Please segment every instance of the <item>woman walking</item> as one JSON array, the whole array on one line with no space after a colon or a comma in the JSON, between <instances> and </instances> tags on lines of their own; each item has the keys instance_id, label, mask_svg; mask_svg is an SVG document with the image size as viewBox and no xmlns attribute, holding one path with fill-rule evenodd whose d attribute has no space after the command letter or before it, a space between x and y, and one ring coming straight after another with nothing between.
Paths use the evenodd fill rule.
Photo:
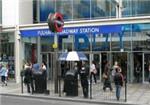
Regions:
<instances>
[{"instance_id":1,"label":"woman walking","mask_svg":"<svg viewBox=\"0 0 150 105\"><path fill-rule=\"evenodd\" d=\"M97 73L96 66L94 61L92 61L92 64L90 68L90 78L92 79L93 76L94 78L95 85L97 82L96 75Z\"/></svg>"}]
</instances>

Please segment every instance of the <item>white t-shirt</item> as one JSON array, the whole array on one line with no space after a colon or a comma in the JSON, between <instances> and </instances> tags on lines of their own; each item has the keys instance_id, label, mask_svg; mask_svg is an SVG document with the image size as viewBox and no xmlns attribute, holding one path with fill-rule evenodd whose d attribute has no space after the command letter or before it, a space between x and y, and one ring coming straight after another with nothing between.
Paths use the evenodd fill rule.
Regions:
<instances>
[{"instance_id":1,"label":"white t-shirt","mask_svg":"<svg viewBox=\"0 0 150 105\"><path fill-rule=\"evenodd\" d=\"M93 71L97 69L96 68L95 64L92 64L90 68L90 72L95 72Z\"/></svg>"},{"instance_id":2,"label":"white t-shirt","mask_svg":"<svg viewBox=\"0 0 150 105\"><path fill-rule=\"evenodd\" d=\"M5 76L6 77L8 77L8 69L6 69Z\"/></svg>"},{"instance_id":3,"label":"white t-shirt","mask_svg":"<svg viewBox=\"0 0 150 105\"><path fill-rule=\"evenodd\" d=\"M43 70L46 70L46 66L44 64L42 67Z\"/></svg>"}]
</instances>

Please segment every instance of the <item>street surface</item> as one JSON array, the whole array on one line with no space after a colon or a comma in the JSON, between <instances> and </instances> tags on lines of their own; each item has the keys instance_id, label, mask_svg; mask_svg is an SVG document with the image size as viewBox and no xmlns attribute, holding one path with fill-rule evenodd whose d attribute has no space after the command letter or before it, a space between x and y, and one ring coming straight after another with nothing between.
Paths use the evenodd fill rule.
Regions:
<instances>
[{"instance_id":1,"label":"street surface","mask_svg":"<svg viewBox=\"0 0 150 105\"><path fill-rule=\"evenodd\" d=\"M50 100L39 99L31 98L18 97L10 96L0 96L0 105L103 105L101 104L96 104L88 103L90 104L86 103L76 102L64 101Z\"/></svg>"}]
</instances>

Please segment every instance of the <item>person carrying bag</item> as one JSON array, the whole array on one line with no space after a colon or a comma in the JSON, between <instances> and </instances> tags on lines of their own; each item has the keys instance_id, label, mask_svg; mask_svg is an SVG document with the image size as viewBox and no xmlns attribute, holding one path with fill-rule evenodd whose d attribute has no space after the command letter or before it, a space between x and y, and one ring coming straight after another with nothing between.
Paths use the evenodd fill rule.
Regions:
<instances>
[{"instance_id":1,"label":"person carrying bag","mask_svg":"<svg viewBox=\"0 0 150 105\"><path fill-rule=\"evenodd\" d=\"M92 79L93 76L94 78L95 85L97 82L96 76L97 72L96 68L95 63L96 62L92 61L92 64L90 68L90 78Z\"/></svg>"}]
</instances>

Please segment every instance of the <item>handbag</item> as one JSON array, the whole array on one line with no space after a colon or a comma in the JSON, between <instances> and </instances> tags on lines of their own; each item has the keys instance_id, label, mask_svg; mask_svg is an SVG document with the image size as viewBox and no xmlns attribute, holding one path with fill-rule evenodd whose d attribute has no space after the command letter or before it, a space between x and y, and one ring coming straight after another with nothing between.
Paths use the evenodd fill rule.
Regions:
<instances>
[{"instance_id":1,"label":"handbag","mask_svg":"<svg viewBox=\"0 0 150 105\"><path fill-rule=\"evenodd\" d=\"M96 74L97 72L96 68L95 70L94 68L93 73Z\"/></svg>"},{"instance_id":2,"label":"handbag","mask_svg":"<svg viewBox=\"0 0 150 105\"><path fill-rule=\"evenodd\" d=\"M103 74L103 78L106 79L107 77L107 76L104 72Z\"/></svg>"}]
</instances>

